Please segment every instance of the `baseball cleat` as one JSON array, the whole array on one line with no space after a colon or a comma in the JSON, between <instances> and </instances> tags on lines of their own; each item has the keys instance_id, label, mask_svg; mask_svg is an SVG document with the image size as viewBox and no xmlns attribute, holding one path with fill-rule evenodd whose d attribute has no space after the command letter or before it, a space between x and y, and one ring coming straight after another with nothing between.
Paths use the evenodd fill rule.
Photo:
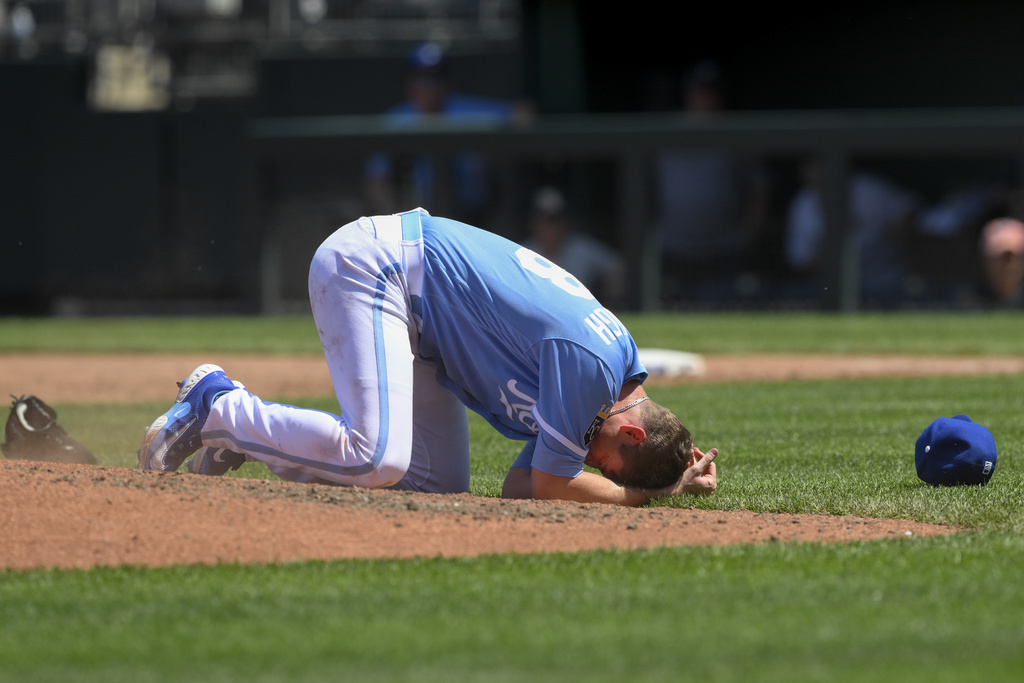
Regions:
<instances>
[{"instance_id":1,"label":"baseball cleat","mask_svg":"<svg viewBox=\"0 0 1024 683\"><path fill-rule=\"evenodd\" d=\"M209 446L204 446L198 450L191 460L187 464L187 469L190 473L214 476L222 476L231 470L236 470L246 462L246 455L226 449Z\"/></svg>"},{"instance_id":2,"label":"baseball cleat","mask_svg":"<svg viewBox=\"0 0 1024 683\"><path fill-rule=\"evenodd\" d=\"M221 395L244 386L229 379L220 367L212 364L205 364L199 366L182 382L174 404L167 412L156 419L146 431L142 444L138 452L138 470L176 471L185 459L202 446L201 431L207 419L214 400Z\"/></svg>"}]
</instances>

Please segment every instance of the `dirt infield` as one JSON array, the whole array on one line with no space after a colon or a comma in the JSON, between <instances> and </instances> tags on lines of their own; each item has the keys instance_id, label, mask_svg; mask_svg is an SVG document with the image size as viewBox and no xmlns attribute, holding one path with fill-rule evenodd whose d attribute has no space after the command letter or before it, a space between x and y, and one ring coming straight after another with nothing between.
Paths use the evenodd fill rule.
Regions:
<instances>
[{"instance_id":1,"label":"dirt infield","mask_svg":"<svg viewBox=\"0 0 1024 683\"><path fill-rule=\"evenodd\" d=\"M0 495L4 501L0 522L5 530L0 560L5 568L88 567L99 565L150 565L273 562L320 559L474 555L488 553L565 552L601 548L631 549L658 546L892 538L949 533L948 527L911 522L844 517L666 509L624 509L611 506L529 501L505 501L465 495L445 496L293 484L284 482L138 472L131 469L0 460Z\"/></svg>"},{"instance_id":2,"label":"dirt infield","mask_svg":"<svg viewBox=\"0 0 1024 683\"><path fill-rule=\"evenodd\" d=\"M130 402L174 398L174 383L200 363L215 362L258 395L279 398L302 396L331 396L333 391L323 358L319 356L191 355L140 355L130 356L54 354L0 354L0 395L36 394L48 402ZM815 379L956 374L1024 374L1024 357L915 357L893 356L779 355L729 355L725 356L705 356L705 375L684 381L775 381L795 379ZM676 380L652 378L650 384Z\"/></svg>"},{"instance_id":3,"label":"dirt infield","mask_svg":"<svg viewBox=\"0 0 1024 683\"><path fill-rule=\"evenodd\" d=\"M467 495L437 496L176 474L142 473L130 469L0 460L0 522L6 533L0 552L0 567L15 568L273 562L364 557L463 556L484 553L570 551L599 548L629 549L670 545L857 540L943 534L953 528L896 520L670 509L624 509L611 506L498 500ZM9 394L35 394L52 403L171 400L175 382L200 362L217 362L256 393L279 398L332 394L323 359L311 357L53 356L25 355L0 356L0 391ZM689 381L728 381L871 376L1024 373L1024 358L914 358L806 356L706 357L706 375Z\"/></svg>"}]
</instances>

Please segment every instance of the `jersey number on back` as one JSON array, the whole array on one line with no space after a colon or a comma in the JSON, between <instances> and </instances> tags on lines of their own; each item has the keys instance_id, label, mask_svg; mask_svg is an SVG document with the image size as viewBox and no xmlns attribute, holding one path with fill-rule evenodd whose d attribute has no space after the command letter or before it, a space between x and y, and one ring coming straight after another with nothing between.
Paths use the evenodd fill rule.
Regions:
<instances>
[{"instance_id":1,"label":"jersey number on back","mask_svg":"<svg viewBox=\"0 0 1024 683\"><path fill-rule=\"evenodd\" d=\"M591 293L580 281L567 271L540 255L522 246L515 253L521 264L526 270L552 282L555 286L572 295L584 299L592 300L595 298Z\"/></svg>"}]
</instances>

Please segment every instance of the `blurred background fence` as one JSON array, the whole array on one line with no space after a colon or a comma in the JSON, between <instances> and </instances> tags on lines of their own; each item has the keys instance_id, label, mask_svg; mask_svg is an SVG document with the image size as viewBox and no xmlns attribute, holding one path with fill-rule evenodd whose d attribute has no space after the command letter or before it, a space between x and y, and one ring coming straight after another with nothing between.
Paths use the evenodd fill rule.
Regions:
<instances>
[{"instance_id":1,"label":"blurred background fence","mask_svg":"<svg viewBox=\"0 0 1024 683\"><path fill-rule=\"evenodd\" d=\"M1024 112L1018 100L1024 84L1024 8L1017 3L867 2L852 13L836 8L719 8L681 22L656 9L554 0L0 0L0 314L209 313L305 310L305 273L312 251L334 228L382 206L368 186L377 159L408 180L393 187L394 210L420 204L436 214L464 218L517 241L531 240L537 189L557 186L580 234L614 250L625 264L624 286L610 294L617 306L635 310L680 309L962 307L1016 306L1017 296L996 297L986 278L982 229L992 218L1019 216L1019 160L1024 158ZM759 220L741 255L710 251L705 264L672 258L670 207L687 189L674 190L666 170L714 168L717 159L754 159L764 191ZM405 99L410 51L427 40L441 47L456 90L509 107L502 116L401 120L382 114ZM487 201L470 212L458 203L468 185L459 164L475 162ZM727 97L712 111L687 110L688 85L720 87ZM421 159L435 161L429 197L409 190Z\"/></svg>"}]
</instances>

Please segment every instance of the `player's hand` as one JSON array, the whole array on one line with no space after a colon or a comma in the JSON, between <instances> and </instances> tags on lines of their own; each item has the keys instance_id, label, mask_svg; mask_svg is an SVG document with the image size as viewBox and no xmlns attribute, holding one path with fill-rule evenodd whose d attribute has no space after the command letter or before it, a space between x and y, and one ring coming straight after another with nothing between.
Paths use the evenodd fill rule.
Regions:
<instances>
[{"instance_id":1,"label":"player's hand","mask_svg":"<svg viewBox=\"0 0 1024 683\"><path fill-rule=\"evenodd\" d=\"M677 484L673 493L687 493L695 495L708 495L714 492L717 486L717 474L714 460L718 454L718 448L712 448L706 454L694 445L693 452L687 468Z\"/></svg>"}]
</instances>

